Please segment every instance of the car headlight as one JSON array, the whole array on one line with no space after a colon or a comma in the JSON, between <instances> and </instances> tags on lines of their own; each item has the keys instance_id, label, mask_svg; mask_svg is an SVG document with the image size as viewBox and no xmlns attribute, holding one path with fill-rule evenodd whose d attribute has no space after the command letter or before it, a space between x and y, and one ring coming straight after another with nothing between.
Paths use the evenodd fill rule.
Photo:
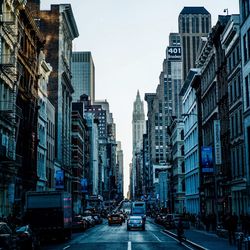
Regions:
<instances>
[{"instance_id":1,"label":"car headlight","mask_svg":"<svg viewBox=\"0 0 250 250\"><path fill-rule=\"evenodd\" d=\"M141 225L143 222L144 221L140 221Z\"/></svg>"}]
</instances>

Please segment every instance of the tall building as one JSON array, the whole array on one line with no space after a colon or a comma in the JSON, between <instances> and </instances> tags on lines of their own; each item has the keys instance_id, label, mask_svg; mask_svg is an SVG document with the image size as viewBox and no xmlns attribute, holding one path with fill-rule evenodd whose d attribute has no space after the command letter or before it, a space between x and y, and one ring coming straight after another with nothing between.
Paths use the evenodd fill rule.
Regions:
<instances>
[{"instance_id":1,"label":"tall building","mask_svg":"<svg viewBox=\"0 0 250 250\"><path fill-rule=\"evenodd\" d=\"M17 39L22 37L21 33L18 29L18 17L16 14L19 10L25 8L25 3L18 5L14 9L14 2L3 0L0 4L1 25L0 34L1 40L0 63L0 213L5 215L13 212L13 207L15 199L15 186L17 171L22 165L22 159L23 155L16 154L16 146L20 124L20 122L23 117L22 108L24 107L17 106L16 99L18 88L23 71L22 66L18 60L16 53L20 45ZM30 90L27 87L27 92Z\"/></svg>"},{"instance_id":2,"label":"tall building","mask_svg":"<svg viewBox=\"0 0 250 250\"><path fill-rule=\"evenodd\" d=\"M138 89L136 99L134 103L133 110L132 130L133 138L133 152L138 152L142 149L143 135L145 132L145 120L144 107L143 102L140 97L139 91Z\"/></svg>"},{"instance_id":3,"label":"tall building","mask_svg":"<svg viewBox=\"0 0 250 250\"><path fill-rule=\"evenodd\" d=\"M185 200L186 212L193 214L198 214L201 208L200 203L199 189L200 185L200 167L199 158L198 121L197 98L195 90L192 85L199 79L198 72L200 71L197 69L190 69L190 70L181 90L180 94L183 98L183 112L185 115L183 119L184 125L184 154L185 162L184 166L185 180Z\"/></svg>"},{"instance_id":4,"label":"tall building","mask_svg":"<svg viewBox=\"0 0 250 250\"><path fill-rule=\"evenodd\" d=\"M55 161L54 163L55 157L55 109L54 107L48 99L47 102L47 106L46 104L47 110L47 129L46 144L47 148L46 161L46 176L47 182L46 189L49 190L55 190Z\"/></svg>"},{"instance_id":5,"label":"tall building","mask_svg":"<svg viewBox=\"0 0 250 250\"><path fill-rule=\"evenodd\" d=\"M133 151L132 166L133 182L134 180L133 187L133 194L132 192L133 197L136 196L141 196L142 194L142 176L143 170L142 161L142 157L141 153L143 148L143 135L145 132L145 118L143 101L140 97L139 90L137 92L136 100L134 101L133 108L132 130L133 142Z\"/></svg>"},{"instance_id":6,"label":"tall building","mask_svg":"<svg viewBox=\"0 0 250 250\"><path fill-rule=\"evenodd\" d=\"M46 60L51 65L53 69L48 86L48 97L50 101L55 108L55 160L57 161L56 172L61 175L62 173L64 180L64 187L61 186L57 188L63 188L67 191L71 192L71 112L72 94L74 91L71 79L71 71L72 41L79 35L72 9L70 4L61 4L59 5L51 5L51 10L43 10L39 12L40 28L43 34L46 38L45 50Z\"/></svg>"},{"instance_id":7,"label":"tall building","mask_svg":"<svg viewBox=\"0 0 250 250\"><path fill-rule=\"evenodd\" d=\"M73 96L72 94L73 101L77 101L80 100L80 95L85 94L89 96L92 104L95 100L95 69L93 59L91 53L92 52L73 52L71 62L72 79L74 91Z\"/></svg>"},{"instance_id":8,"label":"tall building","mask_svg":"<svg viewBox=\"0 0 250 250\"><path fill-rule=\"evenodd\" d=\"M250 214L250 200L249 196L250 188L250 4L249 0L240 0L240 22L241 26L240 30L241 42L242 67L243 94L243 118L244 120L243 125L244 129L245 147L246 170L247 182L247 193L248 191L247 210Z\"/></svg>"},{"instance_id":9,"label":"tall building","mask_svg":"<svg viewBox=\"0 0 250 250\"><path fill-rule=\"evenodd\" d=\"M230 151L229 128L229 117L228 92L226 61L225 52L222 46L220 38L231 16L219 16L217 23L213 28L204 45L200 52L197 62L197 66L200 70L201 79L200 84L200 95L202 122L201 120L202 138L202 143L200 147L201 154L200 159L201 164L200 179L200 192L204 194L204 208L202 212L207 214L214 213L218 219L221 214L230 212L231 197L230 193L231 183L230 157L227 156Z\"/></svg>"},{"instance_id":10,"label":"tall building","mask_svg":"<svg viewBox=\"0 0 250 250\"><path fill-rule=\"evenodd\" d=\"M82 103L74 103L73 101L72 106L72 178L72 194L73 206L73 210L75 214L79 214L82 210L82 206L83 194L88 190L84 190L87 185L82 185L87 183L84 174L84 150L85 122L82 111L81 106Z\"/></svg>"},{"instance_id":11,"label":"tall building","mask_svg":"<svg viewBox=\"0 0 250 250\"><path fill-rule=\"evenodd\" d=\"M48 122L47 115L47 106L48 98L47 87L49 79L49 76L52 70L51 66L45 61L45 56L43 52L40 55L39 75L40 75L38 82L38 103L39 107L38 114L38 134L37 157L37 174L38 178L37 185L37 190L40 191L45 190L47 181L46 167L47 159L47 150L48 152L47 143L47 131L48 125L47 127Z\"/></svg>"},{"instance_id":12,"label":"tall building","mask_svg":"<svg viewBox=\"0 0 250 250\"><path fill-rule=\"evenodd\" d=\"M117 141L117 154L116 152L117 158L117 170L116 174L117 186L117 192L119 199L123 199L123 193L124 189L123 187L124 183L123 178L123 165L124 167L123 160L123 151L121 146L121 142L119 141Z\"/></svg>"},{"instance_id":13,"label":"tall building","mask_svg":"<svg viewBox=\"0 0 250 250\"><path fill-rule=\"evenodd\" d=\"M221 36L221 40L225 53L227 64L227 72L228 94L229 113L230 135L231 177L232 211L239 216L242 213L246 214L247 208L247 182L246 167L244 147L243 113L243 86L242 82L241 59L240 29L240 15L232 15L224 31Z\"/></svg>"},{"instance_id":14,"label":"tall building","mask_svg":"<svg viewBox=\"0 0 250 250\"><path fill-rule=\"evenodd\" d=\"M203 7L184 7L182 11L180 12L179 17L178 23L179 27L179 33L181 36L182 47L183 53L183 80L185 80L190 68L194 68L197 56L197 52L200 45L200 37L204 36L206 37L210 31L211 27L211 16L209 12Z\"/></svg>"}]
</instances>

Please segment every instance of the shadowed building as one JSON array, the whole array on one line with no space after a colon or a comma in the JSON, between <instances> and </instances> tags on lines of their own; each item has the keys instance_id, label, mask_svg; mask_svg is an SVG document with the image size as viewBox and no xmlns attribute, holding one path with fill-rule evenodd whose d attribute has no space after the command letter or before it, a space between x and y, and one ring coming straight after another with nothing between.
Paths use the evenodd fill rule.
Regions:
<instances>
[{"instance_id":1,"label":"shadowed building","mask_svg":"<svg viewBox=\"0 0 250 250\"><path fill-rule=\"evenodd\" d=\"M71 191L71 136L71 107L73 88L71 80L72 75L70 70L71 66L72 46L72 41L79 35L78 31L70 4L62 4L58 5L51 5L51 10L43 10L39 12L40 24L40 28L46 38L45 50L46 60L52 66L53 70L50 76L50 80L48 86L48 98L55 108L55 160L59 163L56 171L63 171L64 177L64 190Z\"/></svg>"}]
</instances>

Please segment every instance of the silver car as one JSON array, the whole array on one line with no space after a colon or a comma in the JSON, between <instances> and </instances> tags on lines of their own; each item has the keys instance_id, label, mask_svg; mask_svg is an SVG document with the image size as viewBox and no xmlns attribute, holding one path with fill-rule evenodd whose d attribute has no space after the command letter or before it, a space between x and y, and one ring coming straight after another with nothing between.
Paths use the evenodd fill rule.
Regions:
<instances>
[{"instance_id":1,"label":"silver car","mask_svg":"<svg viewBox=\"0 0 250 250\"><path fill-rule=\"evenodd\" d=\"M144 231L145 229L145 220L142 220L144 219L140 216L130 216L127 221L127 229L128 231L134 229L140 229Z\"/></svg>"}]
</instances>

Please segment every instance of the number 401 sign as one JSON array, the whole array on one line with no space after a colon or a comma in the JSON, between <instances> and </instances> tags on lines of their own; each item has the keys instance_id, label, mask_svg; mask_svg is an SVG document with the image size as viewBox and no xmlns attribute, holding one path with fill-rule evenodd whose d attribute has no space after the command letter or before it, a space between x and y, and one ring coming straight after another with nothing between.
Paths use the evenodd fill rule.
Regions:
<instances>
[{"instance_id":1,"label":"number 401 sign","mask_svg":"<svg viewBox=\"0 0 250 250\"><path fill-rule=\"evenodd\" d=\"M168 47L168 59L172 59L181 58L181 47Z\"/></svg>"}]
</instances>

